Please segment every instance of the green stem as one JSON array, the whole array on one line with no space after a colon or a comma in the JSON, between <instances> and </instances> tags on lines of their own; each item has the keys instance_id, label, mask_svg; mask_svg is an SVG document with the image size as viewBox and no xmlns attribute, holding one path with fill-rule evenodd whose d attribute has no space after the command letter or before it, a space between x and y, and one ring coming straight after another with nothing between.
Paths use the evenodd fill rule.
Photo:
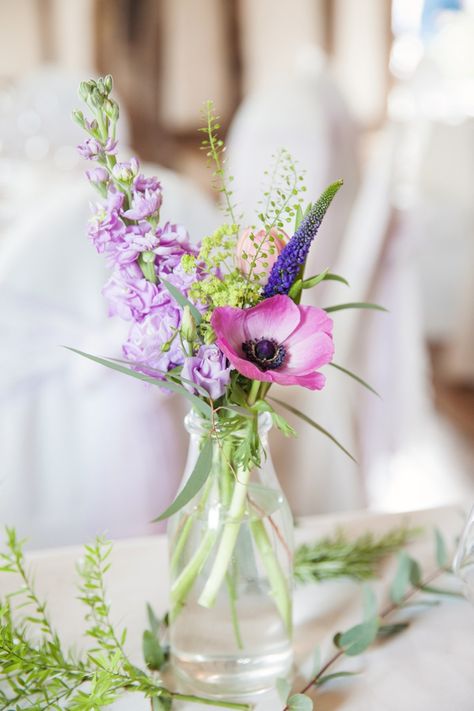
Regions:
<instances>
[{"instance_id":1,"label":"green stem","mask_svg":"<svg viewBox=\"0 0 474 711\"><path fill-rule=\"evenodd\" d=\"M213 606L220 588L227 572L229 565L235 546L240 527L241 520L243 515L247 491L247 485L250 478L250 468L238 471L238 477L235 483L231 502L228 515L229 519L224 527L221 539L211 572L198 601L200 605L209 608Z\"/></svg>"},{"instance_id":2,"label":"green stem","mask_svg":"<svg viewBox=\"0 0 474 711\"><path fill-rule=\"evenodd\" d=\"M171 591L171 600L172 604L171 619L173 620L179 612L184 603L185 598L189 592L207 559L213 546L217 536L217 529L208 529L205 534L195 554L181 573L172 586Z\"/></svg>"},{"instance_id":3,"label":"green stem","mask_svg":"<svg viewBox=\"0 0 474 711\"><path fill-rule=\"evenodd\" d=\"M273 597L276 605L281 615L288 633L291 634L292 628L292 611L291 600L286 579L277 558L264 524L261 519L256 519L251 522L251 529L271 586Z\"/></svg>"},{"instance_id":4,"label":"green stem","mask_svg":"<svg viewBox=\"0 0 474 711\"><path fill-rule=\"evenodd\" d=\"M247 401L249 406L252 406L256 401L258 397L258 393L260 388L261 382L259 381L252 381L252 384L249 393Z\"/></svg>"},{"instance_id":5,"label":"green stem","mask_svg":"<svg viewBox=\"0 0 474 711\"><path fill-rule=\"evenodd\" d=\"M237 645L239 649L243 649L244 645L242 639L239 622L236 601L237 603L237 595L235 583L235 572L228 572L226 575L226 581L229 597L229 601L231 613L231 617L233 629Z\"/></svg>"}]
</instances>

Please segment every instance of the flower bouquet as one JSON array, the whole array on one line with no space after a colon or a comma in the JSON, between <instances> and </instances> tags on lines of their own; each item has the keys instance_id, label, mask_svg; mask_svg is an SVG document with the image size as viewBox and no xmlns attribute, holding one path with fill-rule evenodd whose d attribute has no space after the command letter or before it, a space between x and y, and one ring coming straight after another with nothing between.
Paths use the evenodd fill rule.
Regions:
<instances>
[{"instance_id":1,"label":"flower bouquet","mask_svg":"<svg viewBox=\"0 0 474 711\"><path fill-rule=\"evenodd\" d=\"M176 500L155 520L169 519L170 565L170 653L177 674L196 689L218 696L257 692L269 687L291 669L293 519L274 473L266 437L272 424L286 435L296 434L281 414L281 407L295 413L327 435L320 426L288 404L268 395L273 384L320 390L326 381L319 369L331 363L334 351L330 310L371 304L344 304L324 309L300 304L303 292L326 280L346 281L328 270L308 278L303 274L309 251L326 212L342 182L332 183L316 202L303 207L304 193L303 178L287 151L279 152L255 225L242 229L232 201L231 181L224 174L223 143L218 134L220 127L211 102L206 105L203 149L213 167L213 180L223 199L226 222L194 247L183 225L159 222L163 193L159 180L141 174L138 159L118 162L116 128L120 109L111 97L111 76L80 84L80 95L92 113L92 120L78 110L73 116L89 135L78 151L97 166L86 175L101 197L90 223L89 237L113 271L103 290L111 313L131 322L121 361L82 354L98 362L187 399L192 407L184 422L191 438L186 472Z\"/></svg>"}]
</instances>

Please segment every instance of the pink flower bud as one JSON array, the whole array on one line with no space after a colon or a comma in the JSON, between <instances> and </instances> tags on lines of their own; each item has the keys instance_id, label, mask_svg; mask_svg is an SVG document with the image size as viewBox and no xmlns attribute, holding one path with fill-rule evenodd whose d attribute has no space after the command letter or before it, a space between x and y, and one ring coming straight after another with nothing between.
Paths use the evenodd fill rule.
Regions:
<instances>
[{"instance_id":1,"label":"pink flower bud","mask_svg":"<svg viewBox=\"0 0 474 711\"><path fill-rule=\"evenodd\" d=\"M247 276L250 275L262 285L266 283L269 274L279 255L289 240L289 236L281 229L277 228L273 228L268 232L263 228L256 230L247 227L240 235L236 248L236 264L241 273Z\"/></svg>"}]
</instances>

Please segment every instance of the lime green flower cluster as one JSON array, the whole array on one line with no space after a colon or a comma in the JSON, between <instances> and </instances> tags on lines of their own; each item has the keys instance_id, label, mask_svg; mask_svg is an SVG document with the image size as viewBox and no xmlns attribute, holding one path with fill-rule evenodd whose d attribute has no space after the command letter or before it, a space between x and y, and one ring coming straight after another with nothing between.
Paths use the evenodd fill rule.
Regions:
<instances>
[{"instance_id":1,"label":"lime green flower cluster","mask_svg":"<svg viewBox=\"0 0 474 711\"><path fill-rule=\"evenodd\" d=\"M214 342L214 334L210 325L210 319L215 308L222 306L231 306L241 308L252 306L259 302L261 298L261 286L257 280L250 280L235 267L235 252L238 233L238 225L221 225L212 235L203 238L198 256L184 254L181 260L181 268L188 274L192 274L198 271L204 272L206 276L199 275L189 291L189 297L195 303L200 303L207 307L199 327L201 335L207 343Z\"/></svg>"}]
</instances>

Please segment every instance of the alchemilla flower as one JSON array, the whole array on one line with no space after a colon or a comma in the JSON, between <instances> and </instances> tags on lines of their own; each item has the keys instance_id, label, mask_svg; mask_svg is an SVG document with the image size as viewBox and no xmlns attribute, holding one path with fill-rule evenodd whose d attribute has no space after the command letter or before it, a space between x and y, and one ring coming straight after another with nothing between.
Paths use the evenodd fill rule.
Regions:
<instances>
[{"instance_id":1,"label":"alchemilla flower","mask_svg":"<svg viewBox=\"0 0 474 711\"><path fill-rule=\"evenodd\" d=\"M277 295L247 309L228 307L216 308L210 321L216 335L216 343L236 369L249 379L285 385L299 385L314 390L323 389L326 377L317 370L331 361L333 356L332 321L324 310L315 307L297 305L289 297Z\"/></svg>"},{"instance_id":2,"label":"alchemilla flower","mask_svg":"<svg viewBox=\"0 0 474 711\"><path fill-rule=\"evenodd\" d=\"M196 356L185 358L181 374L183 378L204 388L212 399L216 400L224 394L230 381L230 375L231 367L226 357L216 345L201 345ZM189 383L183 381L184 386L191 392L197 393L196 389Z\"/></svg>"}]
</instances>

